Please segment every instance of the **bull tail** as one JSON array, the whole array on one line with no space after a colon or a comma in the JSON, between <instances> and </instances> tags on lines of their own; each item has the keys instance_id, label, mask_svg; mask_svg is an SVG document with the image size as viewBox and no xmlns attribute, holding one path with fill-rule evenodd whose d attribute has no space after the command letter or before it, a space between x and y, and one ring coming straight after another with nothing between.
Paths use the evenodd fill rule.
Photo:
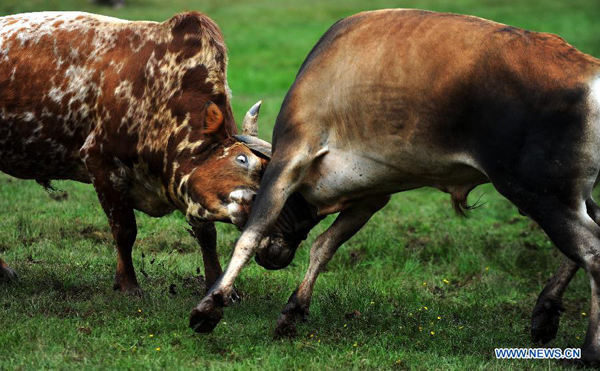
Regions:
<instances>
[{"instance_id":1,"label":"bull tail","mask_svg":"<svg viewBox=\"0 0 600 371\"><path fill-rule=\"evenodd\" d=\"M42 180L39 179L35 181L42 186L46 192L50 193L52 192L56 192L57 190L55 189L51 183L51 180L46 180L48 179Z\"/></svg>"}]
</instances>

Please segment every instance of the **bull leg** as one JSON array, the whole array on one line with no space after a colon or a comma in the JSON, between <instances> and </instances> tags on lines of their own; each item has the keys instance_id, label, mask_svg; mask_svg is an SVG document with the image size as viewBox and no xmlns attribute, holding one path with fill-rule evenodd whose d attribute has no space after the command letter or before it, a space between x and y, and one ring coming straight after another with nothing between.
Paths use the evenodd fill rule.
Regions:
<instances>
[{"instance_id":1,"label":"bull leg","mask_svg":"<svg viewBox=\"0 0 600 371\"><path fill-rule=\"evenodd\" d=\"M84 156L86 166L91 176L94 187L104 211L107 216L117 247L118 260L113 289L136 296L141 296L142 292L137 281L132 259L132 250L137 234L137 229L134 211L124 191L127 182L120 174L119 168L109 161L105 161L101 156L92 155Z\"/></svg>"},{"instance_id":2,"label":"bull leg","mask_svg":"<svg viewBox=\"0 0 600 371\"><path fill-rule=\"evenodd\" d=\"M118 256L117 267L113 289L136 296L142 296L142 291L137 281L132 259L132 250L137 234L137 228L134 213L132 208L117 208L113 206L112 212L107 212L111 229L117 245L117 252ZM108 207L104 207L105 201L103 206L106 212Z\"/></svg>"},{"instance_id":3,"label":"bull leg","mask_svg":"<svg viewBox=\"0 0 600 371\"><path fill-rule=\"evenodd\" d=\"M213 286L222 273L222 269L219 260L217 252L217 234L215 226L211 221L197 226L192 226L194 236L201 248L205 272L206 282L206 293L208 293L209 289ZM234 289L231 294L232 301L240 301L240 296Z\"/></svg>"},{"instance_id":4,"label":"bull leg","mask_svg":"<svg viewBox=\"0 0 600 371\"><path fill-rule=\"evenodd\" d=\"M587 333L582 349L582 360L586 363L600 363L600 226L593 221L585 210L585 201L567 203L554 197L532 194L522 190L520 194L511 194L497 186L498 190L534 219L559 249L564 254L578 265L584 268L589 276L591 287L591 305ZM536 199L536 203L520 202L524 196L526 200ZM563 200L571 200L575 198L564 197Z\"/></svg>"},{"instance_id":5,"label":"bull leg","mask_svg":"<svg viewBox=\"0 0 600 371\"><path fill-rule=\"evenodd\" d=\"M17 279L17 275L15 271L11 268L1 259L0 260L0 282L9 282Z\"/></svg>"},{"instance_id":6,"label":"bull leg","mask_svg":"<svg viewBox=\"0 0 600 371\"><path fill-rule=\"evenodd\" d=\"M533 342L538 342L547 343L555 338L558 330L561 312L565 310L562 305L562 297L568 285L576 273L579 267L569 259L565 258L555 275L549 281L538 297L536 304L532 312L531 327L531 334ZM588 215L594 220L596 224L600 225L600 208L591 197L586 202L586 207Z\"/></svg>"},{"instance_id":7,"label":"bull leg","mask_svg":"<svg viewBox=\"0 0 600 371\"><path fill-rule=\"evenodd\" d=\"M204 298L192 311L190 317L190 327L197 332L211 332L222 318L224 306L228 305L234 282L243 267L255 253L261 242L275 222L289 196L295 191L302 180L302 175L311 162L310 158L306 157L305 152L298 150L299 155L292 159L272 160L264 174L256 200L253 205L249 219L243 232L235 246L233 254L224 274L220 277Z\"/></svg>"},{"instance_id":8,"label":"bull leg","mask_svg":"<svg viewBox=\"0 0 600 371\"><path fill-rule=\"evenodd\" d=\"M199 244L201 248L205 271L206 283L206 292L213 285L222 273L222 269L218 257L216 249L217 247L217 234L215 226L211 221L206 223L202 223L196 226L192 226L193 233L196 240Z\"/></svg>"},{"instance_id":9,"label":"bull leg","mask_svg":"<svg viewBox=\"0 0 600 371\"><path fill-rule=\"evenodd\" d=\"M532 312L531 325L531 337L534 342L541 342L545 344L554 339L557 333L559 325L561 312L565 311L562 305L562 297L568 285L573 277L576 273L579 267L569 259L565 258L556 273L548 282L538 297L536 304Z\"/></svg>"},{"instance_id":10,"label":"bull leg","mask_svg":"<svg viewBox=\"0 0 600 371\"><path fill-rule=\"evenodd\" d=\"M306 320L309 313L309 307L315 283L319 274L326 266L340 246L360 230L374 214L386 205L391 196L383 196L385 197L369 198L341 212L332 225L315 240L310 252L310 261L308 269L303 280L297 289L291 295L278 320L274 336L279 337L288 336L292 337L296 335L296 328L295 324L298 318Z\"/></svg>"}]
</instances>

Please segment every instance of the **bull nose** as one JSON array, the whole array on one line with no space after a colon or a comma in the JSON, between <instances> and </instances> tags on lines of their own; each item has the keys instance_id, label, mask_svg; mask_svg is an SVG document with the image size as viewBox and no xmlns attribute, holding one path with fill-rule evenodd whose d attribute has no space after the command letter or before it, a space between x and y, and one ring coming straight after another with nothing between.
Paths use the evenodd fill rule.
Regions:
<instances>
[{"instance_id":1,"label":"bull nose","mask_svg":"<svg viewBox=\"0 0 600 371\"><path fill-rule=\"evenodd\" d=\"M282 238L278 237L269 237L262 240L261 243L261 247L255 256L255 261L264 268L270 270L278 270L286 267L291 263L295 256L295 252L299 244L297 243L290 244Z\"/></svg>"},{"instance_id":2,"label":"bull nose","mask_svg":"<svg viewBox=\"0 0 600 371\"><path fill-rule=\"evenodd\" d=\"M241 204L251 204L256 196L256 192L250 190L244 189L239 189L230 193L229 198L230 196L230 200L236 203Z\"/></svg>"}]
</instances>

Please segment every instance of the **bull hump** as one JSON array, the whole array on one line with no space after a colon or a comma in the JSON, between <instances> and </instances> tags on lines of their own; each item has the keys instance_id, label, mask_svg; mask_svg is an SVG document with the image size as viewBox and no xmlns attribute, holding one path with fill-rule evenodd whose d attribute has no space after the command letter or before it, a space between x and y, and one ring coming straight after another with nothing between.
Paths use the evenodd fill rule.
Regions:
<instances>
[{"instance_id":1,"label":"bull hump","mask_svg":"<svg viewBox=\"0 0 600 371\"><path fill-rule=\"evenodd\" d=\"M425 121L412 107L435 107L450 111L455 107L465 106L461 102L470 97L483 95L486 86L503 86L494 93L506 95L501 99L518 100L521 92L559 91L576 97L600 65L599 60L577 50L558 36L524 30L472 16L414 10L383 10L361 13L338 22L325 33L303 63L297 78L285 101L275 131L298 130L283 128L291 123L304 123L317 116L316 121L340 123L340 136L353 135L369 137L375 128L371 126L383 121L393 123L388 130L410 137L414 133L416 123ZM393 116L394 120L375 119L382 114ZM526 93L524 99L530 99L532 94ZM332 78L335 82L335 90L331 85ZM315 90L327 94L314 94ZM498 84L490 83L496 79ZM515 81L519 83L508 86Z\"/></svg>"},{"instance_id":2,"label":"bull hump","mask_svg":"<svg viewBox=\"0 0 600 371\"><path fill-rule=\"evenodd\" d=\"M89 181L79 152L82 147L120 158L123 164L130 165L142 154L149 157L144 160L152 172L159 173L164 170L165 151L170 136L190 123L191 100L217 94L226 94L226 56L219 29L198 13L182 14L176 19L199 19L203 21L187 26L182 34L176 31L172 20L163 23L130 21L80 12L42 12L0 17L0 101L0 169L18 177L41 179L70 179ZM193 82L200 89L193 95L173 103L172 97L180 95L183 86L190 78L185 75L190 70L198 71L203 80L196 77ZM215 35L219 36L217 42L211 42ZM95 139L86 141L91 135Z\"/></svg>"}]
</instances>

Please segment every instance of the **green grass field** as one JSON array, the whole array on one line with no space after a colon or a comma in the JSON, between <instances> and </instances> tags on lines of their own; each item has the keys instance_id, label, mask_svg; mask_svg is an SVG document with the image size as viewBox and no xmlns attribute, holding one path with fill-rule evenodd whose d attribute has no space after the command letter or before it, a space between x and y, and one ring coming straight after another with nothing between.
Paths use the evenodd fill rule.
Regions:
<instances>
[{"instance_id":1,"label":"green grass field","mask_svg":"<svg viewBox=\"0 0 600 371\"><path fill-rule=\"evenodd\" d=\"M400 194L357 235L340 249L318 281L308 322L298 325L299 335L295 340L273 340L271 335L280 311L308 266L308 245L334 220L330 217L313 231L289 269L270 273L252 262L236 282L244 302L228 307L220 326L210 335L197 335L187 327L189 311L202 298L199 276L203 274L201 255L180 213L157 219L138 214L139 233L133 256L145 297L139 300L111 290L117 258L107 222L91 186L61 181L54 185L68 194L68 200L53 199L36 183L0 175L0 255L21 275L19 284L0 285L0 369L290 369L301 370L374 369L556 369L555 361L496 361L492 350L497 347L530 347L529 317L537 295L562 259L559 253L535 224L522 216L489 185L477 188L471 195L472 202L479 197L486 203L465 220L454 216L447 194L427 189ZM229 83L234 92L233 108L239 123L247 107L263 98L260 135L268 141L279 106L305 56L324 31L338 19L365 10L394 7L417 8L471 14L525 28L559 34L581 50L600 57L600 2L596 0L531 0L522 2L503 0L320 1L128 0L125 8L118 10L93 6L86 0L1 0L0 14L45 10L81 10L126 18L162 21L183 10L201 10L213 18L222 28L230 52ZM590 290L585 273L579 272L566 294L561 329L550 347L578 347L584 341ZM219 225L219 251L225 264L239 232L229 225ZM359 310L359 317L345 316Z\"/></svg>"}]
</instances>

